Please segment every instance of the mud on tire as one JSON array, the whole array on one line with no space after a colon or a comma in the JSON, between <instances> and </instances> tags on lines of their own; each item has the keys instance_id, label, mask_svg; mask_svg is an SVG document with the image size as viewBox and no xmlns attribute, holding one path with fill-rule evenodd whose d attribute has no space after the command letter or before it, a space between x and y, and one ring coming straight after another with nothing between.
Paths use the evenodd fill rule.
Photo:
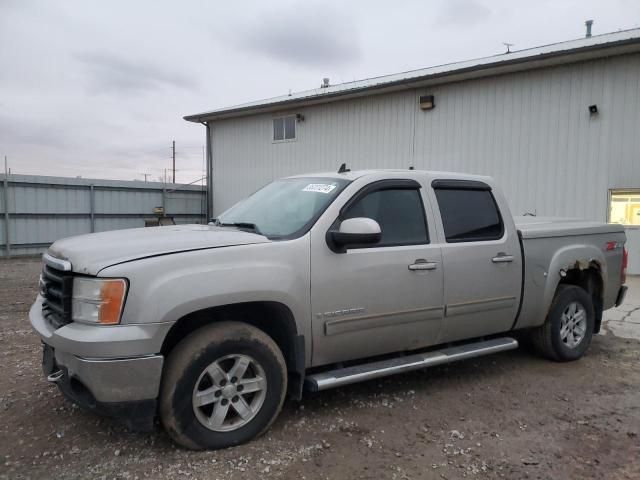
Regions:
<instances>
[{"instance_id":1,"label":"mud on tire","mask_svg":"<svg viewBox=\"0 0 640 480\"><path fill-rule=\"evenodd\" d=\"M578 286L570 285L559 285L548 313L545 323L531 332L531 341L534 348L540 355L555 361L572 361L581 358L590 345L593 333L595 320L595 312L592 299L588 292Z\"/></svg>"},{"instance_id":2,"label":"mud on tire","mask_svg":"<svg viewBox=\"0 0 640 480\"><path fill-rule=\"evenodd\" d=\"M181 446L191 449L219 449L244 443L262 434L276 418L284 401L287 385L287 373L284 357L275 342L262 331L250 325L238 322L220 322L199 329L191 333L177 345L167 358L160 391L159 412L162 423L170 437Z\"/></svg>"}]
</instances>

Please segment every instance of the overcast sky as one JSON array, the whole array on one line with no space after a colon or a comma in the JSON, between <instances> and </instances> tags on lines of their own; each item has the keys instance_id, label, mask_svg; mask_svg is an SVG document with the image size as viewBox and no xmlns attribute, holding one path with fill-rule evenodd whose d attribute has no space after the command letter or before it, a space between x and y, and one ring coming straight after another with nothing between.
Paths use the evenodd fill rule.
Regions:
<instances>
[{"instance_id":1,"label":"overcast sky","mask_svg":"<svg viewBox=\"0 0 640 480\"><path fill-rule=\"evenodd\" d=\"M182 120L184 115L317 87L325 75L336 83L496 54L505 50L502 42L514 43L517 50L584 36L584 20L594 18L594 35L640 26L640 0L523 0L328 1L223 1L188 0L176 1L0 0L0 155L7 155L13 173L128 179L143 179L146 172L155 180L171 165L170 144L176 139L178 181L189 182L201 177L204 127Z\"/></svg>"}]
</instances>

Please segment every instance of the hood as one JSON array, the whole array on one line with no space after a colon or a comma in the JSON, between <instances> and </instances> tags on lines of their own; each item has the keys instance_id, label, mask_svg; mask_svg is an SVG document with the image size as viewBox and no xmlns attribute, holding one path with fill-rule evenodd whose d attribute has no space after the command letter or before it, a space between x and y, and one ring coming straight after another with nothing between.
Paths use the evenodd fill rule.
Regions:
<instances>
[{"instance_id":1,"label":"hood","mask_svg":"<svg viewBox=\"0 0 640 480\"><path fill-rule=\"evenodd\" d=\"M257 234L226 227L219 227L204 225L178 225L168 226L117 230L71 237L55 241L48 250L52 256L70 261L74 272L94 275L104 268L115 264L154 256L195 250L271 242L266 237Z\"/></svg>"}]
</instances>

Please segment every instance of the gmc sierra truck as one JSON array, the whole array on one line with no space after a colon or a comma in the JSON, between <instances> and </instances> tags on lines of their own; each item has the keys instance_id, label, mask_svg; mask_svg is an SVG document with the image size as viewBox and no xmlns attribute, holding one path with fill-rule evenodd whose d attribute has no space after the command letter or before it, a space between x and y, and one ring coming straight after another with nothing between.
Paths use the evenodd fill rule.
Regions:
<instances>
[{"instance_id":1,"label":"gmc sierra truck","mask_svg":"<svg viewBox=\"0 0 640 480\"><path fill-rule=\"evenodd\" d=\"M287 394L299 399L304 390L318 391L397 373L517 348L517 338L528 340L543 356L558 362L580 359L600 327L603 311L623 302L626 264L625 236L622 226L578 220L512 216L501 191L491 177L415 170L349 171L342 167L339 172L297 176L276 180L223 213L208 225L186 225L111 231L57 240L44 255L39 293L29 315L32 326L43 341L43 372L69 399L96 412L122 418L132 429L150 428L157 417L175 442L190 449L221 448L245 442L264 432L275 419Z\"/></svg>"}]
</instances>

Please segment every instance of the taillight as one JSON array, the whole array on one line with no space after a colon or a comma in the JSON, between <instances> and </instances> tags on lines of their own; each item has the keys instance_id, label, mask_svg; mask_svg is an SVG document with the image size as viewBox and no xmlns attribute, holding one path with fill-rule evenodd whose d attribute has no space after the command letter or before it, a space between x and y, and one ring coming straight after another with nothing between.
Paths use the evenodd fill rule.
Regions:
<instances>
[{"instance_id":1,"label":"taillight","mask_svg":"<svg viewBox=\"0 0 640 480\"><path fill-rule=\"evenodd\" d=\"M621 282L622 284L626 283L626 274L628 262L628 251L624 246L623 248L623 254L621 270Z\"/></svg>"}]
</instances>

